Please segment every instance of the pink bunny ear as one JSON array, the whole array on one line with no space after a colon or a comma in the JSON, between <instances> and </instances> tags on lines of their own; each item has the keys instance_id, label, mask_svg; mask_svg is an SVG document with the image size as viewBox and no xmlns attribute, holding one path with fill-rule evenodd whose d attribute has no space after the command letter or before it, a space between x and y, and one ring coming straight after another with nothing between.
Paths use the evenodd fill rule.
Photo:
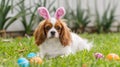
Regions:
<instances>
[{"instance_id":1,"label":"pink bunny ear","mask_svg":"<svg viewBox=\"0 0 120 67\"><path fill-rule=\"evenodd\" d=\"M58 19L59 19L65 15L65 11L64 7L61 7L57 9L55 14L55 18Z\"/></svg>"},{"instance_id":2,"label":"pink bunny ear","mask_svg":"<svg viewBox=\"0 0 120 67\"><path fill-rule=\"evenodd\" d=\"M48 10L44 7L39 7L38 9L38 13L45 19L49 19L50 17Z\"/></svg>"}]
</instances>

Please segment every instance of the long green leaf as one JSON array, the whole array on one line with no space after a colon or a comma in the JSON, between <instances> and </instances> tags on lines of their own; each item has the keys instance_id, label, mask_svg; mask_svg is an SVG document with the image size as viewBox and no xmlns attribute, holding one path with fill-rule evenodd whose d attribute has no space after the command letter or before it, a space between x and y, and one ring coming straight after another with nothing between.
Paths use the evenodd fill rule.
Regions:
<instances>
[{"instance_id":1,"label":"long green leaf","mask_svg":"<svg viewBox=\"0 0 120 67\"><path fill-rule=\"evenodd\" d=\"M49 4L48 9L49 11L51 7L55 2L57 0L54 0Z\"/></svg>"}]
</instances>

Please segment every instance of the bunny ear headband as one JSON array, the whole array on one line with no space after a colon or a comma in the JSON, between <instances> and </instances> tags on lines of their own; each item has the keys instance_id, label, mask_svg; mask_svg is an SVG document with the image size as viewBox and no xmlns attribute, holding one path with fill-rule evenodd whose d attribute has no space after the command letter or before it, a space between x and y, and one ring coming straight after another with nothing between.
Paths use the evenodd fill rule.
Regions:
<instances>
[{"instance_id":1,"label":"bunny ear headband","mask_svg":"<svg viewBox=\"0 0 120 67\"><path fill-rule=\"evenodd\" d=\"M48 11L45 7L39 7L38 9L38 13L45 19L50 19L50 15ZM64 7L61 7L57 9L54 16L56 19L60 19L61 18L65 15L65 11Z\"/></svg>"}]
</instances>

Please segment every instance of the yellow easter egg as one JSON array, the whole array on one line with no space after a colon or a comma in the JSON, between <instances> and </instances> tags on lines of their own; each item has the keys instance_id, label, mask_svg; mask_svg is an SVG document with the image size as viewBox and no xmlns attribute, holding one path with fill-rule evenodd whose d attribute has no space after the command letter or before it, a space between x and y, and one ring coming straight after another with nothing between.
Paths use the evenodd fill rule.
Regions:
<instances>
[{"instance_id":1,"label":"yellow easter egg","mask_svg":"<svg viewBox=\"0 0 120 67\"><path fill-rule=\"evenodd\" d=\"M42 64L43 61L42 60L40 57L34 57L30 59L30 63L33 63Z\"/></svg>"},{"instance_id":2,"label":"yellow easter egg","mask_svg":"<svg viewBox=\"0 0 120 67\"><path fill-rule=\"evenodd\" d=\"M120 60L120 58L117 54L111 53L112 54L109 54L105 57L109 60Z\"/></svg>"}]
</instances>

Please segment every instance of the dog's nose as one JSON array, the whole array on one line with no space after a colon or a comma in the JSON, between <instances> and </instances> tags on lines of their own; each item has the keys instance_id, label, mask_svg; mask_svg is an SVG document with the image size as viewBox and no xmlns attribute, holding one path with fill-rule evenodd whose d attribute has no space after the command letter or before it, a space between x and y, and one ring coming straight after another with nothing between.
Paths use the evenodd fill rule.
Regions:
<instances>
[{"instance_id":1,"label":"dog's nose","mask_svg":"<svg viewBox=\"0 0 120 67\"><path fill-rule=\"evenodd\" d=\"M51 31L51 35L55 35L55 31Z\"/></svg>"}]
</instances>

